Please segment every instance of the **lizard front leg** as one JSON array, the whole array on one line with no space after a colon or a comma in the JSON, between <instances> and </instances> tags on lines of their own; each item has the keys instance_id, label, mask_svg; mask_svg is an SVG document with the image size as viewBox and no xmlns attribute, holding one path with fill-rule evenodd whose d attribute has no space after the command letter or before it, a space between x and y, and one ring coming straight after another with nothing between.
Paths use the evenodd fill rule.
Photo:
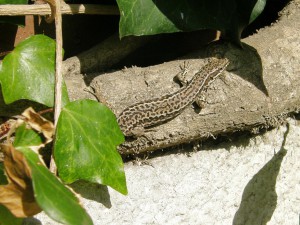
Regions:
<instances>
[{"instance_id":1,"label":"lizard front leg","mask_svg":"<svg viewBox=\"0 0 300 225\"><path fill-rule=\"evenodd\" d=\"M190 64L186 61L184 61L183 65L180 65L180 67L181 71L177 74L175 75L174 80L179 81L179 82L182 86L183 87L187 86L189 82L186 77L187 73L189 73ZM205 98L202 94L197 96L194 103L200 108L204 108L205 104Z\"/></svg>"}]
</instances>

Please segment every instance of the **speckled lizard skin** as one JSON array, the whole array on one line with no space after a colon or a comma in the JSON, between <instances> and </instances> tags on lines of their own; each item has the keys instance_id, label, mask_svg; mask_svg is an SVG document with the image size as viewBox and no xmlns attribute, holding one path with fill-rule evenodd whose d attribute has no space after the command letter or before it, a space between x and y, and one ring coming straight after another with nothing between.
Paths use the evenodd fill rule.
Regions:
<instances>
[{"instance_id":1,"label":"speckled lizard skin","mask_svg":"<svg viewBox=\"0 0 300 225\"><path fill-rule=\"evenodd\" d=\"M225 70L229 63L229 60L225 58L221 59L211 58L209 63L200 69L200 71L195 74L189 83L177 91L171 94L137 103L125 109L118 117L118 123L125 136L140 136L144 134L144 128L160 124L177 116L188 106L192 104L197 96L217 77Z\"/></svg>"}]
</instances>

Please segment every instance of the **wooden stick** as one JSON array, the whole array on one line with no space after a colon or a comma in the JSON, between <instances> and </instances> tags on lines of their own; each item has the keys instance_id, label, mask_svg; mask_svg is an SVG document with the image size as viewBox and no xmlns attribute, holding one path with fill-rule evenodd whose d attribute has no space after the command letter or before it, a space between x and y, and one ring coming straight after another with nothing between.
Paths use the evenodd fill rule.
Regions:
<instances>
[{"instance_id":1,"label":"wooden stick","mask_svg":"<svg viewBox=\"0 0 300 225\"><path fill-rule=\"evenodd\" d=\"M62 19L60 9L60 0L54 0L56 5L55 10L55 17L56 37L56 73L55 78L56 76L55 95L55 100L54 117L55 125L56 127L57 123L61 109L62 105L62 79L63 81L62 74L62 59L63 61L62 52L62 48L63 44L62 37Z\"/></svg>"},{"instance_id":2,"label":"wooden stick","mask_svg":"<svg viewBox=\"0 0 300 225\"><path fill-rule=\"evenodd\" d=\"M55 4L55 17L56 39L56 63L55 84L55 96L54 117L54 124L56 128L58 120L61 111L62 103L62 79L63 81L62 74L62 59L63 61L62 52L62 47L63 43L62 38L62 17L60 9L61 9L61 5L60 0L47 0L49 4ZM50 171L54 173L55 175L57 172L57 168L52 154L50 165Z\"/></svg>"},{"instance_id":3,"label":"wooden stick","mask_svg":"<svg viewBox=\"0 0 300 225\"><path fill-rule=\"evenodd\" d=\"M117 6L110 5L88 4L62 4L61 7L61 13L70 15L79 14L102 15L119 15L119 10ZM10 16L31 15L47 15L51 14L51 10L49 5L47 4L38 4L34 5L0 5L0 16Z\"/></svg>"}]
</instances>

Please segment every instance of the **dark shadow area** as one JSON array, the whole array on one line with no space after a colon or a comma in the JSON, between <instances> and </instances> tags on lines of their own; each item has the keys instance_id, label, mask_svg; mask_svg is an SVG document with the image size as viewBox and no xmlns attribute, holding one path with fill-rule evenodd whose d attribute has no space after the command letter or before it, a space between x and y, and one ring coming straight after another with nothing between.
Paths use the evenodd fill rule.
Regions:
<instances>
[{"instance_id":1,"label":"dark shadow area","mask_svg":"<svg viewBox=\"0 0 300 225\"><path fill-rule=\"evenodd\" d=\"M142 38L147 38L150 40L146 44L141 46L137 49L124 57L120 57L120 54L123 54L124 50L130 48L130 43L123 40L128 37L122 38L122 40L116 40L115 47L99 48L94 49L92 57L85 53L78 55L81 65L81 73L87 73L105 71L112 68L117 69L123 68L124 66L129 67L133 65L144 67L154 65L173 60L202 48L203 49L205 45L215 39L216 35L215 31L211 30L198 30L203 28L195 28L194 23L198 23L197 21L211 18L214 12L207 11L205 15L200 13L195 13L195 15L189 15L189 23L182 21L180 10L188 7L190 8L197 9L203 7L202 1L188 1L184 3L181 2L182 5L176 2L171 4L179 4L178 8L170 8L169 3L168 2L159 0L153 3L179 28L181 28L187 32L178 32L167 34L161 34L149 36L137 37L130 36L132 42L138 42ZM237 3L236 7L241 10L236 15L228 10L229 15L220 15L221 21L217 22L212 19L207 23L212 23L211 27L217 29L219 28L213 25L216 23L225 23L225 27L231 25L231 21L223 18L227 16L235 18L235 23L242 24L247 23L239 21L241 20L249 22L250 13L249 9L252 9L256 1L248 1L250 2ZM275 4L274 0L272 2L277 6L269 7L270 3L266 6L268 13L262 18L266 19L266 16L278 14L278 10L281 10L284 5L278 2ZM260 28L259 25L264 26L264 24L258 23L251 23L252 29L256 30ZM222 2L222 9L226 10L231 2ZM89 73L86 83L89 84L95 75ZM207 1L206 4L213 5L219 1ZM270 23L275 21L274 16L270 16ZM254 76L259 75L257 80L261 79L261 74L255 73ZM265 86L259 88L266 94ZM106 58L110 58L112 60L108 60L108 65L105 64ZM113 51L117 53L107 53L107 51ZM119 61L114 58L124 58ZM94 64L100 66L92 68ZM117 25L113 24L115 26L115 32L117 29ZM122 41L125 43L126 47L122 45ZM261 65L257 64L259 67L261 72ZM243 15L238 14L243 11ZM116 61L116 63L112 63L111 61ZM257 81L257 85L261 84ZM241 27L244 28L246 24ZM253 27L253 24L257 25ZM103 53L106 57L103 57ZM86 70L87 67L89 71Z\"/></svg>"},{"instance_id":2,"label":"dark shadow area","mask_svg":"<svg viewBox=\"0 0 300 225\"><path fill-rule=\"evenodd\" d=\"M33 107L35 111L39 111L47 108L50 108L46 106L32 101L26 100L19 100L14 102L10 104L5 104L2 94L1 85L0 88L0 117L9 117L17 115L19 115L26 109L31 106L32 107Z\"/></svg>"},{"instance_id":3,"label":"dark shadow area","mask_svg":"<svg viewBox=\"0 0 300 225\"><path fill-rule=\"evenodd\" d=\"M8 24L4 23L0 23L0 60L2 60L6 54L7 54L14 49L14 47L15 37L17 32L18 26L16 25Z\"/></svg>"},{"instance_id":4,"label":"dark shadow area","mask_svg":"<svg viewBox=\"0 0 300 225\"><path fill-rule=\"evenodd\" d=\"M25 218L22 223L22 225L42 225L42 222L39 220L35 218L29 217L31 218Z\"/></svg>"},{"instance_id":5,"label":"dark shadow area","mask_svg":"<svg viewBox=\"0 0 300 225\"><path fill-rule=\"evenodd\" d=\"M65 59L78 54L89 49L98 43L102 42L104 40L115 32L117 31L118 25L119 16L88 15L78 14L76 15L63 15L62 21L63 35L63 47L65 51L64 57ZM44 34L54 39L55 39L55 27L54 23L48 24L44 19L40 20L39 17L34 16L34 24L35 34Z\"/></svg>"},{"instance_id":6,"label":"dark shadow area","mask_svg":"<svg viewBox=\"0 0 300 225\"><path fill-rule=\"evenodd\" d=\"M102 204L107 208L111 208L112 204L111 205L110 197L108 189L108 187L104 185L98 184L82 181L78 181L74 183L70 185L69 185L75 192L79 194L84 198L92 200L98 202Z\"/></svg>"},{"instance_id":7,"label":"dark shadow area","mask_svg":"<svg viewBox=\"0 0 300 225\"><path fill-rule=\"evenodd\" d=\"M165 62L171 61L190 53L191 52L199 50L205 47L206 44L214 40L216 36L216 31L210 30L198 30L200 31L184 32L180 32L168 34L159 34L154 37L145 45L130 54L114 66L116 68L122 68L125 66L129 67L134 64L140 67L145 67L158 64ZM134 38L140 38L139 36Z\"/></svg>"},{"instance_id":8,"label":"dark shadow area","mask_svg":"<svg viewBox=\"0 0 300 225\"><path fill-rule=\"evenodd\" d=\"M239 208L234 217L233 221L233 225L262 225L266 224L271 218L273 214L277 204L276 181L277 177L279 173L282 161L287 152L285 148L286 139L289 132L289 126L287 123L287 129L284 135L284 139L282 145L280 149L266 165L255 175L253 177L246 186L243 193L241 203Z\"/></svg>"},{"instance_id":9,"label":"dark shadow area","mask_svg":"<svg viewBox=\"0 0 300 225\"><path fill-rule=\"evenodd\" d=\"M220 134L214 137L210 137L206 139L197 140L189 143L185 143L171 147L153 151L154 152L146 152L135 154L122 155L124 162L127 162L138 159L144 161L154 158L158 157L171 155L184 154L190 157L194 153L200 151L211 151L221 148L228 150L234 146L238 148L241 147L245 147L249 146L250 140L255 137L263 135L264 133L273 129L273 128L266 129L264 128L257 133L255 135L248 130L243 131L239 131L232 133L228 133Z\"/></svg>"},{"instance_id":10,"label":"dark shadow area","mask_svg":"<svg viewBox=\"0 0 300 225\"><path fill-rule=\"evenodd\" d=\"M296 120L300 120L300 113L297 113L293 114L293 115Z\"/></svg>"},{"instance_id":11,"label":"dark shadow area","mask_svg":"<svg viewBox=\"0 0 300 225\"><path fill-rule=\"evenodd\" d=\"M231 63L227 68L228 71L234 74L239 76L246 81L253 84L253 85L267 96L268 96L268 92L263 79L263 70L261 58L256 49L253 47L245 43L241 43L243 48L240 48L228 42L223 41L219 41L209 45L207 49L211 52L215 52L219 50L221 52L225 52L227 57Z\"/></svg>"},{"instance_id":12,"label":"dark shadow area","mask_svg":"<svg viewBox=\"0 0 300 225\"><path fill-rule=\"evenodd\" d=\"M263 70L261 58L256 49L253 47L244 43L242 43L243 45L244 51L248 51L252 53L256 57L250 58L246 58L240 61L243 61L243 67L238 70L239 71L234 71L235 74L240 76L241 77L245 80L251 83L261 91L267 96L269 96L267 89L264 83L263 76Z\"/></svg>"},{"instance_id":13,"label":"dark shadow area","mask_svg":"<svg viewBox=\"0 0 300 225\"><path fill-rule=\"evenodd\" d=\"M87 51L81 53L77 56L80 62L81 68L81 73L88 73L84 80L88 86L94 78L100 74L95 72L109 71L110 69L119 70L125 67L130 67L133 65L141 67L145 67L171 61L195 51L202 49L210 42L214 40L216 36L216 31L210 30L202 30L198 31L181 33L164 34L160 34L152 36L133 36L123 37L121 41L117 33Z\"/></svg>"},{"instance_id":14,"label":"dark shadow area","mask_svg":"<svg viewBox=\"0 0 300 225\"><path fill-rule=\"evenodd\" d=\"M237 149L241 147L245 148L250 145L250 140L258 136L264 135L267 131L270 131L275 128L271 128L267 129L263 128L264 129L260 129L258 133L253 134L251 131L247 130L241 131L237 131L233 133L226 133L222 134L215 138L210 138L207 142L203 143L204 148L208 150L212 150L216 148L213 146L218 146L218 148L223 148L227 150L228 152L234 145Z\"/></svg>"},{"instance_id":15,"label":"dark shadow area","mask_svg":"<svg viewBox=\"0 0 300 225\"><path fill-rule=\"evenodd\" d=\"M246 28L242 33L242 38L244 38L257 32L258 29L264 27L269 26L275 21L279 18L279 16L278 12L282 10L290 1L291 0L279 0L281 1L275 0L268 0L267 2L266 0L266 5L263 12L257 17L255 21L254 21L246 27Z\"/></svg>"},{"instance_id":16,"label":"dark shadow area","mask_svg":"<svg viewBox=\"0 0 300 225\"><path fill-rule=\"evenodd\" d=\"M250 19L253 8L257 2L256 0L242 1L244 2L232 0L228 1L212 0L204 0L200 1L194 0L188 0L183 2L180 0L173 1L171 5L167 1L161 0L152 0L153 4L166 16L177 29L184 31L196 30L206 28L214 29L222 31L224 36L229 39L238 44L241 33L246 26L247 26Z\"/></svg>"}]
</instances>

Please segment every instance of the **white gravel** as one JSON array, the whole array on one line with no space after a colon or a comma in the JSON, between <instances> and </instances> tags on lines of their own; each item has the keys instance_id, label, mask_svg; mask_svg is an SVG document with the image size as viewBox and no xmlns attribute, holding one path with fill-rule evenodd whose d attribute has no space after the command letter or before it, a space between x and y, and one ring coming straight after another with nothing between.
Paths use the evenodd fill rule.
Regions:
<instances>
[{"instance_id":1,"label":"white gravel","mask_svg":"<svg viewBox=\"0 0 300 225\"><path fill-rule=\"evenodd\" d=\"M286 125L259 136L248 138L244 137L234 142L222 143L216 146L206 146L203 150L190 154L171 154L154 158L146 161L152 165L136 165L130 162L125 165L129 195L124 196L109 188L97 185L78 184L73 187L86 198L82 199L83 204L92 218L95 225L111 224L134 225L151 224L164 225L179 224L254 225L258 224L279 225L299 225L300 205L300 127L295 120L289 119L289 132ZM34 218L27 220L24 224L32 225L36 224L53 225L57 224L43 213L41 213ZM285 145L282 146L285 134Z\"/></svg>"}]
</instances>

